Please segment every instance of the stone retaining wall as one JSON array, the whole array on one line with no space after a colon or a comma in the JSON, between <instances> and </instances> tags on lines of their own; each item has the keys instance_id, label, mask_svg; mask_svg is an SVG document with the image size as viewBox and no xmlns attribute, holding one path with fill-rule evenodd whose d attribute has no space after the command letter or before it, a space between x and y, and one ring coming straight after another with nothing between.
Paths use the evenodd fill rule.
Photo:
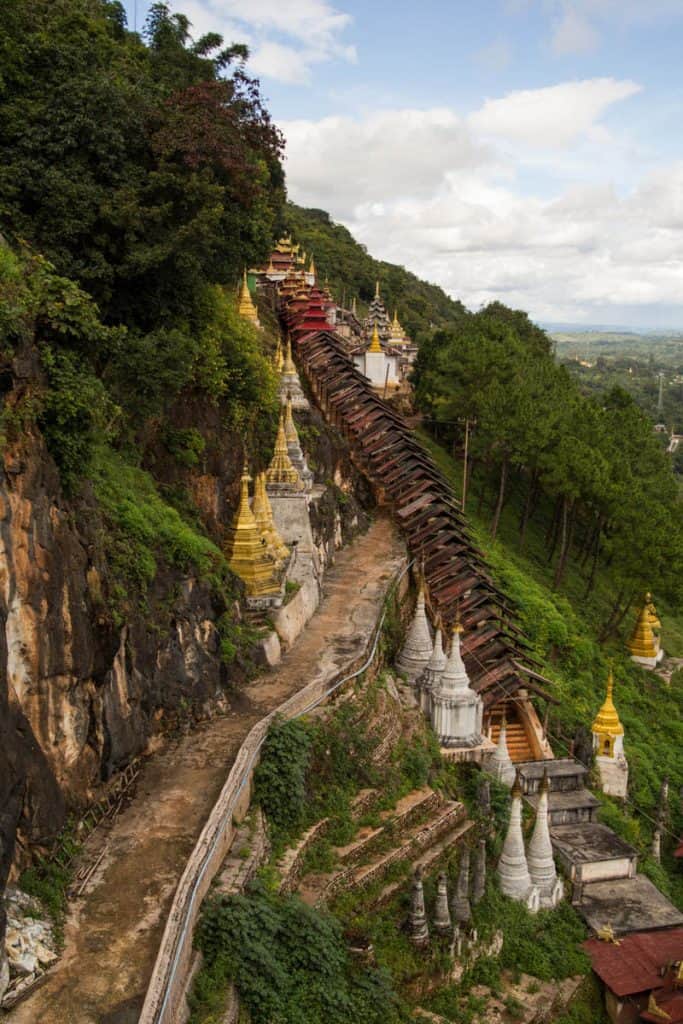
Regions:
<instances>
[{"instance_id":1,"label":"stone retaining wall","mask_svg":"<svg viewBox=\"0 0 683 1024\"><path fill-rule=\"evenodd\" d=\"M300 715L327 698L336 687L356 676L376 661L378 646L376 641L384 614L382 605L359 653L342 670L326 665L311 682L254 726L241 746L225 784L189 859L177 888L138 1024L176 1024L184 1013L186 988L193 960L192 938L202 901L231 846L237 825L245 818L251 801L254 770L258 762L259 752L273 718L278 714L289 719ZM394 583L405 578L405 560L395 568Z\"/></svg>"}]
</instances>

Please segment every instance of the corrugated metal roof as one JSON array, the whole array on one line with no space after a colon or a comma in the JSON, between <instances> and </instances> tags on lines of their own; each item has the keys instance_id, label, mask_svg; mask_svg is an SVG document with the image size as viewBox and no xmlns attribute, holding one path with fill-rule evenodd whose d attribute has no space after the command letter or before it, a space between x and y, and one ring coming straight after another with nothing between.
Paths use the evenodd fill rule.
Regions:
<instances>
[{"instance_id":1,"label":"corrugated metal roof","mask_svg":"<svg viewBox=\"0 0 683 1024\"><path fill-rule=\"evenodd\" d=\"M583 944L591 958L593 969L605 984L618 996L627 996L661 987L663 972L671 962L683 959L683 928L658 931L632 933L621 938L618 945L593 938Z\"/></svg>"}]
</instances>

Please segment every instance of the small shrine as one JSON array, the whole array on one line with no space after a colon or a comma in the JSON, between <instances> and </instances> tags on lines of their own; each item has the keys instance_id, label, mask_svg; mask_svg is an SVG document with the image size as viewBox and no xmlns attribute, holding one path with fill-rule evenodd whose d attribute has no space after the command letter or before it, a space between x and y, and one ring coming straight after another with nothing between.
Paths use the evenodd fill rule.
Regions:
<instances>
[{"instance_id":1,"label":"small shrine","mask_svg":"<svg viewBox=\"0 0 683 1024\"><path fill-rule=\"evenodd\" d=\"M239 315L260 329L260 323L257 310L250 293L247 277L247 272L245 268L242 282L240 288L238 304L238 311Z\"/></svg>"},{"instance_id":2,"label":"small shrine","mask_svg":"<svg viewBox=\"0 0 683 1024\"><path fill-rule=\"evenodd\" d=\"M378 390L382 390L386 387L394 389L399 386L399 356L397 351L387 350L381 346L377 323L373 327L369 347L357 349L353 354L354 365L370 380L373 387Z\"/></svg>"},{"instance_id":3,"label":"small shrine","mask_svg":"<svg viewBox=\"0 0 683 1024\"><path fill-rule=\"evenodd\" d=\"M266 478L267 492L272 495L301 492L304 487L303 482L290 459L284 425L284 408L281 408L274 452L271 462L266 472Z\"/></svg>"},{"instance_id":4,"label":"small shrine","mask_svg":"<svg viewBox=\"0 0 683 1024\"><path fill-rule=\"evenodd\" d=\"M626 798L628 785L628 763L623 749L624 729L613 701L614 681L611 667L608 676L606 697L591 727L596 767L600 778L601 788L606 794L621 798Z\"/></svg>"},{"instance_id":5,"label":"small shrine","mask_svg":"<svg viewBox=\"0 0 683 1024\"><path fill-rule=\"evenodd\" d=\"M241 478L239 507L225 544L225 553L230 569L244 582L247 598L247 604L256 607L277 606L282 603L282 589L278 567L280 559L276 559L269 551L267 542L249 505L249 487L250 477L245 463Z\"/></svg>"},{"instance_id":6,"label":"small shrine","mask_svg":"<svg viewBox=\"0 0 683 1024\"><path fill-rule=\"evenodd\" d=\"M661 645L661 625L650 592L645 594L644 602L638 614L633 631L628 641L627 646L633 661L648 668L654 668L664 658L664 652Z\"/></svg>"}]
</instances>

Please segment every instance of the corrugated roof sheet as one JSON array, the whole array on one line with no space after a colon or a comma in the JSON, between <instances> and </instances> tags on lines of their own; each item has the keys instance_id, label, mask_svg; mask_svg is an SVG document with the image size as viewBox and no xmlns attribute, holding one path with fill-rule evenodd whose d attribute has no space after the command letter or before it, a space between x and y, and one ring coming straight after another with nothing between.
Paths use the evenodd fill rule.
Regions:
<instances>
[{"instance_id":1,"label":"corrugated roof sheet","mask_svg":"<svg viewBox=\"0 0 683 1024\"><path fill-rule=\"evenodd\" d=\"M583 944L591 958L593 969L605 984L618 996L625 996L652 990L661 986L663 970L672 962L683 959L683 929L631 933L621 938L618 945L593 938Z\"/></svg>"}]
</instances>

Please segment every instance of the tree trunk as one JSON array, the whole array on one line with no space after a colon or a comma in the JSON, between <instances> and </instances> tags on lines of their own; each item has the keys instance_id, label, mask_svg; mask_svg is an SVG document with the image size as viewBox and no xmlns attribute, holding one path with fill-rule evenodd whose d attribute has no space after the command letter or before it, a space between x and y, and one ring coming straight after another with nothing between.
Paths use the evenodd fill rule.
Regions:
<instances>
[{"instance_id":1,"label":"tree trunk","mask_svg":"<svg viewBox=\"0 0 683 1024\"><path fill-rule=\"evenodd\" d=\"M560 515L562 504L562 497L558 496L555 503L552 519L547 531L546 532L545 543L546 549L550 548L550 554L547 562L551 562L554 552L557 539L557 535L560 519Z\"/></svg>"},{"instance_id":2,"label":"tree trunk","mask_svg":"<svg viewBox=\"0 0 683 1024\"><path fill-rule=\"evenodd\" d=\"M499 483L498 496L494 516L491 527L491 535L494 540L496 537L505 496L505 490L508 466L508 459L506 454L503 459L501 466Z\"/></svg>"},{"instance_id":3,"label":"tree trunk","mask_svg":"<svg viewBox=\"0 0 683 1024\"><path fill-rule=\"evenodd\" d=\"M613 633L623 619L631 603L631 597L624 608L620 613L621 606L624 599L625 587L622 587L619 592L614 602L608 618L598 638L598 642L602 643Z\"/></svg>"},{"instance_id":4,"label":"tree trunk","mask_svg":"<svg viewBox=\"0 0 683 1024\"><path fill-rule=\"evenodd\" d=\"M603 522L602 517L599 517L597 526L594 537L593 556L591 568L587 582L586 588L583 599L587 598L592 591L594 586L601 547L601 534Z\"/></svg>"},{"instance_id":5,"label":"tree trunk","mask_svg":"<svg viewBox=\"0 0 683 1024\"><path fill-rule=\"evenodd\" d=\"M520 541L520 550L524 550L525 547L527 526L531 516L537 489L539 472L536 467L532 472L531 478L520 523L519 533Z\"/></svg>"},{"instance_id":6,"label":"tree trunk","mask_svg":"<svg viewBox=\"0 0 683 1024\"><path fill-rule=\"evenodd\" d=\"M574 510L574 500L570 503L566 495L563 500L561 526L561 540L559 556L553 583L553 589L558 589L562 581L564 575L569 547L571 543L571 535L573 526ZM568 529L568 519L571 510L571 525Z\"/></svg>"}]
</instances>

